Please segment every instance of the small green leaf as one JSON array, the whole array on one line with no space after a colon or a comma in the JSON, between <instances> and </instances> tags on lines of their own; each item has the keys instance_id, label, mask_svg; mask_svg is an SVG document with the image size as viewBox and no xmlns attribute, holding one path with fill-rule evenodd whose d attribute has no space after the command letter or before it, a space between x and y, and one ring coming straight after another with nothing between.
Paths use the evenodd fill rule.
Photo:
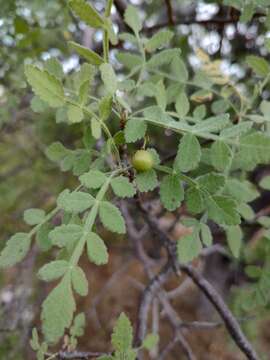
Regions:
<instances>
[{"instance_id":1,"label":"small green leaf","mask_svg":"<svg viewBox=\"0 0 270 360\"><path fill-rule=\"evenodd\" d=\"M120 352L126 352L132 348L133 334L133 330L130 321L127 316L123 313L122 312L114 327L111 341L114 348L116 350Z\"/></svg>"},{"instance_id":2,"label":"small green leaf","mask_svg":"<svg viewBox=\"0 0 270 360\"><path fill-rule=\"evenodd\" d=\"M106 201L101 201L100 204L99 209L99 213L100 219L102 223L107 229L117 233L122 234L126 232L125 222L120 211L117 207L110 203Z\"/></svg>"},{"instance_id":3,"label":"small green leaf","mask_svg":"<svg viewBox=\"0 0 270 360\"><path fill-rule=\"evenodd\" d=\"M136 194L136 190L133 185L129 180L128 178L123 176L119 176L112 179L111 184L113 190L116 195L123 198L128 197L132 197Z\"/></svg>"},{"instance_id":4,"label":"small green leaf","mask_svg":"<svg viewBox=\"0 0 270 360\"><path fill-rule=\"evenodd\" d=\"M146 192L154 190L158 185L158 182L156 172L152 169L150 170L137 173L136 178L136 183L138 188L140 192Z\"/></svg>"},{"instance_id":5,"label":"small green leaf","mask_svg":"<svg viewBox=\"0 0 270 360\"><path fill-rule=\"evenodd\" d=\"M268 62L263 58L258 56L252 55L248 56L247 56L246 60L247 64L251 67L256 74L262 77L264 77L268 75L270 71L270 68Z\"/></svg>"},{"instance_id":6,"label":"small green leaf","mask_svg":"<svg viewBox=\"0 0 270 360\"><path fill-rule=\"evenodd\" d=\"M91 64L96 66L100 66L104 61L103 60L98 54L90 49L83 46L72 41L71 41L67 44L81 56L85 59Z\"/></svg>"},{"instance_id":7,"label":"small green leaf","mask_svg":"<svg viewBox=\"0 0 270 360\"><path fill-rule=\"evenodd\" d=\"M38 333L36 328L33 328L32 331L32 337L30 341L30 345L33 350L36 351L40 348Z\"/></svg>"},{"instance_id":8,"label":"small green leaf","mask_svg":"<svg viewBox=\"0 0 270 360\"><path fill-rule=\"evenodd\" d=\"M127 121L124 132L126 142L129 143L135 142L140 139L144 137L147 129L147 126L145 122L138 118L132 118Z\"/></svg>"},{"instance_id":9,"label":"small green leaf","mask_svg":"<svg viewBox=\"0 0 270 360\"><path fill-rule=\"evenodd\" d=\"M229 247L234 257L238 258L241 250L243 234L241 228L238 226L231 226L227 228L226 229L227 239Z\"/></svg>"},{"instance_id":10,"label":"small green leaf","mask_svg":"<svg viewBox=\"0 0 270 360\"><path fill-rule=\"evenodd\" d=\"M166 110L167 100L167 96L166 91L163 80L161 80L156 84L155 89L155 95L157 103L158 106L164 111Z\"/></svg>"},{"instance_id":11,"label":"small green leaf","mask_svg":"<svg viewBox=\"0 0 270 360\"><path fill-rule=\"evenodd\" d=\"M49 237L54 245L61 247L67 246L69 243L73 243L79 240L82 235L82 228L80 225L72 224L66 224L68 225L63 224L63 225L58 226L53 230L49 233Z\"/></svg>"},{"instance_id":12,"label":"small green leaf","mask_svg":"<svg viewBox=\"0 0 270 360\"><path fill-rule=\"evenodd\" d=\"M255 4L251 3L248 3L244 5L241 15L240 20L240 22L246 23L250 21L251 20L256 9L256 8Z\"/></svg>"},{"instance_id":13,"label":"small green leaf","mask_svg":"<svg viewBox=\"0 0 270 360\"><path fill-rule=\"evenodd\" d=\"M195 214L201 213L204 209L205 208L204 201L201 191L194 187L190 187L186 192L186 200L187 208L190 213Z\"/></svg>"},{"instance_id":14,"label":"small green leaf","mask_svg":"<svg viewBox=\"0 0 270 360\"><path fill-rule=\"evenodd\" d=\"M247 181L241 181L237 179L233 178L231 178L227 180L226 185L224 190L236 200L242 203L243 202L250 202L254 200L259 196L259 192L256 189L254 185Z\"/></svg>"},{"instance_id":15,"label":"small green leaf","mask_svg":"<svg viewBox=\"0 0 270 360\"><path fill-rule=\"evenodd\" d=\"M57 203L60 208L68 212L82 212L91 207L94 203L95 199L89 194L84 192L78 191L71 192L67 189L66 188L59 196L57 200Z\"/></svg>"},{"instance_id":16,"label":"small green leaf","mask_svg":"<svg viewBox=\"0 0 270 360\"><path fill-rule=\"evenodd\" d=\"M200 225L201 237L202 241L205 246L211 246L213 242L213 239L211 231L208 225L201 223Z\"/></svg>"},{"instance_id":17,"label":"small green leaf","mask_svg":"<svg viewBox=\"0 0 270 360\"><path fill-rule=\"evenodd\" d=\"M67 110L67 114L69 123L72 124L81 122L83 120L84 116L83 110L78 106L80 105L76 105L70 104L72 105L68 105Z\"/></svg>"},{"instance_id":18,"label":"small green leaf","mask_svg":"<svg viewBox=\"0 0 270 360\"><path fill-rule=\"evenodd\" d=\"M7 241L7 242L4 248L1 253L0 258L0 267L3 268L10 267L21 261L26 255L28 253L31 243L31 237L26 233L18 233L14 235Z\"/></svg>"},{"instance_id":19,"label":"small green leaf","mask_svg":"<svg viewBox=\"0 0 270 360\"><path fill-rule=\"evenodd\" d=\"M170 211L173 211L179 207L184 197L184 191L183 187L179 178L179 176L175 175L166 175L162 180L160 187L160 197L161 201L166 209Z\"/></svg>"},{"instance_id":20,"label":"small green leaf","mask_svg":"<svg viewBox=\"0 0 270 360\"><path fill-rule=\"evenodd\" d=\"M106 175L103 173L97 170L90 170L90 171L80 176L79 179L81 183L81 184L88 188L97 189L101 187L105 182L107 179Z\"/></svg>"},{"instance_id":21,"label":"small green leaf","mask_svg":"<svg viewBox=\"0 0 270 360\"><path fill-rule=\"evenodd\" d=\"M50 238L49 237L49 233L51 229L51 225L47 222L47 223L42 224L39 228L36 234L36 242L38 246L38 248L42 251L47 251L52 247L52 243Z\"/></svg>"},{"instance_id":22,"label":"small green leaf","mask_svg":"<svg viewBox=\"0 0 270 360\"><path fill-rule=\"evenodd\" d=\"M166 64L170 64L175 57L180 55L181 52L179 48L172 48L174 49L169 49L163 50L156 54L151 57L150 59L147 63L147 67L152 68L154 68L162 66Z\"/></svg>"},{"instance_id":23,"label":"small green leaf","mask_svg":"<svg viewBox=\"0 0 270 360\"><path fill-rule=\"evenodd\" d=\"M244 163L249 163L254 167L258 164L268 164L270 160L270 137L260 132L254 132L250 134L245 135L240 138L240 147L238 155L239 159L244 161Z\"/></svg>"},{"instance_id":24,"label":"small green leaf","mask_svg":"<svg viewBox=\"0 0 270 360\"><path fill-rule=\"evenodd\" d=\"M130 5L127 6L124 16L125 23L133 30L135 34L140 32L139 31L142 29L142 23L140 19L139 14L137 10L134 6Z\"/></svg>"},{"instance_id":25,"label":"small green leaf","mask_svg":"<svg viewBox=\"0 0 270 360\"><path fill-rule=\"evenodd\" d=\"M103 82L108 93L112 95L116 92L118 85L118 83L116 75L111 65L107 63L105 63L100 66L101 76Z\"/></svg>"},{"instance_id":26,"label":"small green leaf","mask_svg":"<svg viewBox=\"0 0 270 360\"><path fill-rule=\"evenodd\" d=\"M269 175L264 177L263 177L259 184L261 188L265 189L266 190L270 190L270 177Z\"/></svg>"},{"instance_id":27,"label":"small green leaf","mask_svg":"<svg viewBox=\"0 0 270 360\"><path fill-rule=\"evenodd\" d=\"M164 46L169 43L173 36L174 35L172 31L166 30L161 30L153 35L152 38L147 41L145 45L145 49L149 52L153 52L158 49Z\"/></svg>"},{"instance_id":28,"label":"small green leaf","mask_svg":"<svg viewBox=\"0 0 270 360\"><path fill-rule=\"evenodd\" d=\"M24 212L24 221L29 225L35 225L39 224L44 221L45 217L46 214L44 210L32 208L33 209L28 209L25 211Z\"/></svg>"},{"instance_id":29,"label":"small green leaf","mask_svg":"<svg viewBox=\"0 0 270 360\"><path fill-rule=\"evenodd\" d=\"M178 114L181 118L185 117L188 113L189 112L190 106L188 98L185 92L183 90L177 97L175 105L176 109L176 110Z\"/></svg>"},{"instance_id":30,"label":"small green leaf","mask_svg":"<svg viewBox=\"0 0 270 360\"><path fill-rule=\"evenodd\" d=\"M48 147L47 148L45 153L46 155L49 159L50 160L54 162L59 162L65 158L66 156L70 154L70 151L63 146L61 142L54 142Z\"/></svg>"},{"instance_id":31,"label":"small green leaf","mask_svg":"<svg viewBox=\"0 0 270 360\"><path fill-rule=\"evenodd\" d=\"M45 112L48 107L47 103L42 100L37 96L34 96L31 100L30 104L32 111L37 112L35 113L40 113Z\"/></svg>"},{"instance_id":32,"label":"small green leaf","mask_svg":"<svg viewBox=\"0 0 270 360\"><path fill-rule=\"evenodd\" d=\"M255 215L255 213L251 206L244 203L240 204L239 203L237 210L242 217L246 220L250 221L254 219Z\"/></svg>"},{"instance_id":33,"label":"small green leaf","mask_svg":"<svg viewBox=\"0 0 270 360\"><path fill-rule=\"evenodd\" d=\"M68 261L62 260L57 260L49 263L43 266L38 272L38 276L41 280L46 281L50 281L55 280L63 276L67 270L69 265Z\"/></svg>"},{"instance_id":34,"label":"small green leaf","mask_svg":"<svg viewBox=\"0 0 270 360\"><path fill-rule=\"evenodd\" d=\"M178 56L174 56L171 65L173 75L176 79L182 83L184 83L188 80L189 76L187 68L184 61Z\"/></svg>"},{"instance_id":35,"label":"small green leaf","mask_svg":"<svg viewBox=\"0 0 270 360\"><path fill-rule=\"evenodd\" d=\"M96 72L95 66L92 65L87 63L83 63L80 67L80 69L74 73L73 73L72 77L73 81L73 84L77 94L80 98L80 103L83 101L87 101L89 90L90 84L92 84L95 76Z\"/></svg>"},{"instance_id":36,"label":"small green leaf","mask_svg":"<svg viewBox=\"0 0 270 360\"><path fill-rule=\"evenodd\" d=\"M44 68L52 75L60 80L62 80L64 76L64 74L63 69L61 63L56 59L58 58L53 57L51 58L49 58L44 64Z\"/></svg>"},{"instance_id":37,"label":"small green leaf","mask_svg":"<svg viewBox=\"0 0 270 360\"><path fill-rule=\"evenodd\" d=\"M88 282L84 272L79 266L77 266L73 268L71 272L71 279L73 288L76 292L77 293L82 296L86 296L88 293Z\"/></svg>"},{"instance_id":38,"label":"small green leaf","mask_svg":"<svg viewBox=\"0 0 270 360\"><path fill-rule=\"evenodd\" d=\"M154 334L148 334L144 340L143 341L142 346L149 351L155 347L158 343L159 342L159 338L158 334Z\"/></svg>"},{"instance_id":39,"label":"small green leaf","mask_svg":"<svg viewBox=\"0 0 270 360\"><path fill-rule=\"evenodd\" d=\"M90 261L97 265L101 265L109 263L108 262L108 253L107 248L104 242L96 233L92 232L87 235L87 250L88 256Z\"/></svg>"},{"instance_id":40,"label":"small green leaf","mask_svg":"<svg viewBox=\"0 0 270 360\"><path fill-rule=\"evenodd\" d=\"M99 116L102 121L106 121L109 117L112 111L112 97L110 96L106 96L101 99L99 103Z\"/></svg>"},{"instance_id":41,"label":"small green leaf","mask_svg":"<svg viewBox=\"0 0 270 360\"><path fill-rule=\"evenodd\" d=\"M70 330L70 334L74 337L79 337L83 335L84 334L84 330L86 323L86 319L84 313L79 313L74 319L72 326Z\"/></svg>"},{"instance_id":42,"label":"small green leaf","mask_svg":"<svg viewBox=\"0 0 270 360\"><path fill-rule=\"evenodd\" d=\"M199 122L194 126L192 128L195 134L216 133L220 131L230 124L230 119L228 114L220 114L220 115L212 117L209 118Z\"/></svg>"},{"instance_id":43,"label":"small green leaf","mask_svg":"<svg viewBox=\"0 0 270 360\"><path fill-rule=\"evenodd\" d=\"M212 144L211 149L211 158L212 164L214 168L221 172L225 171L226 169L230 167L232 159L232 152L230 148L225 142L221 141L216 141Z\"/></svg>"},{"instance_id":44,"label":"small green leaf","mask_svg":"<svg viewBox=\"0 0 270 360\"><path fill-rule=\"evenodd\" d=\"M69 0L69 5L73 12L83 21L88 25L91 27L96 28L102 28L104 25L104 20L98 13L94 8L94 7L84 0Z\"/></svg>"},{"instance_id":45,"label":"small green leaf","mask_svg":"<svg viewBox=\"0 0 270 360\"><path fill-rule=\"evenodd\" d=\"M192 134L187 134L182 137L182 138L179 145L177 155L175 159L174 166L175 171L187 172L194 169L198 166L201 156L201 149L200 144L196 137Z\"/></svg>"},{"instance_id":46,"label":"small green leaf","mask_svg":"<svg viewBox=\"0 0 270 360\"><path fill-rule=\"evenodd\" d=\"M225 179L224 175L212 172L206 174L201 176L196 179L200 187L202 188L211 194L214 194L221 190L224 187L225 183Z\"/></svg>"},{"instance_id":47,"label":"small green leaf","mask_svg":"<svg viewBox=\"0 0 270 360\"><path fill-rule=\"evenodd\" d=\"M202 250L202 245L198 234L198 230L194 228L192 234L187 235L183 236L178 240L177 245L177 250L178 258L181 263L187 263L191 261L199 255L201 250Z\"/></svg>"},{"instance_id":48,"label":"small green leaf","mask_svg":"<svg viewBox=\"0 0 270 360\"><path fill-rule=\"evenodd\" d=\"M228 127L221 131L220 136L225 139L230 138L234 138L239 136L245 133L249 130L250 130L253 124L253 122L251 121L244 121L246 122L239 123L239 124Z\"/></svg>"},{"instance_id":49,"label":"small green leaf","mask_svg":"<svg viewBox=\"0 0 270 360\"><path fill-rule=\"evenodd\" d=\"M49 73L45 70L42 70L35 66L31 65L25 65L25 73L28 82L31 86L34 92L39 98L47 103L52 107L59 107L65 104L65 97L63 88L60 80L55 77Z\"/></svg>"},{"instance_id":50,"label":"small green leaf","mask_svg":"<svg viewBox=\"0 0 270 360\"><path fill-rule=\"evenodd\" d=\"M102 130L100 122L94 118L92 118L91 121L91 131L94 138L98 140L98 138L99 140L102 134Z\"/></svg>"},{"instance_id":51,"label":"small green leaf","mask_svg":"<svg viewBox=\"0 0 270 360\"><path fill-rule=\"evenodd\" d=\"M124 51L126 52L118 52L116 55L117 60L126 67L130 69L138 68L142 65L143 61L142 57L138 55L131 53Z\"/></svg>"},{"instance_id":52,"label":"small green leaf","mask_svg":"<svg viewBox=\"0 0 270 360\"><path fill-rule=\"evenodd\" d=\"M209 218L216 222L217 224L224 225L238 225L240 222L240 218L237 212L236 203L230 198L228 198L224 196L215 195L206 199L206 204L208 211Z\"/></svg>"},{"instance_id":53,"label":"small green leaf","mask_svg":"<svg viewBox=\"0 0 270 360\"><path fill-rule=\"evenodd\" d=\"M71 287L70 278L65 276L60 283L60 284L55 287L48 296L42 305L42 311L41 315L42 323L42 330L44 335L47 342L54 344L64 335L65 329L70 327L72 322L73 316L76 306L73 295Z\"/></svg>"}]
</instances>

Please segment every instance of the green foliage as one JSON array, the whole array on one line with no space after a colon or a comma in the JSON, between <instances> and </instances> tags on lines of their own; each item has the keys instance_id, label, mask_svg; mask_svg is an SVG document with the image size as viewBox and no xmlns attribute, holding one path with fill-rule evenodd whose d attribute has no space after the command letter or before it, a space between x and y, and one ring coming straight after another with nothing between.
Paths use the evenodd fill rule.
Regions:
<instances>
[{"instance_id":1,"label":"green foliage","mask_svg":"<svg viewBox=\"0 0 270 360\"><path fill-rule=\"evenodd\" d=\"M10 267L21 261L26 255L28 253L31 243L31 237L26 233L18 233L14 235L7 241L7 242L5 246L0 255L0 266L1 268Z\"/></svg>"},{"instance_id":2,"label":"green foliage","mask_svg":"<svg viewBox=\"0 0 270 360\"><path fill-rule=\"evenodd\" d=\"M32 87L32 88L36 95L40 97L40 99L44 101L53 107L59 107L65 104L65 97L63 88L60 80L45 70L42 70L32 65L26 65L25 70L25 74L29 83Z\"/></svg>"},{"instance_id":3,"label":"green foliage","mask_svg":"<svg viewBox=\"0 0 270 360\"><path fill-rule=\"evenodd\" d=\"M99 188L103 185L106 180L106 175L101 172L97 170L90 170L89 172L84 174L79 177L79 179L82 185L86 186L88 188L98 189Z\"/></svg>"},{"instance_id":4,"label":"green foliage","mask_svg":"<svg viewBox=\"0 0 270 360\"><path fill-rule=\"evenodd\" d=\"M109 94L113 95L116 91L118 87L118 85L117 78L113 69L111 65L106 63L107 64L103 64L100 66L101 76L101 77L104 83L105 87Z\"/></svg>"},{"instance_id":5,"label":"green foliage","mask_svg":"<svg viewBox=\"0 0 270 360\"><path fill-rule=\"evenodd\" d=\"M87 235L87 251L89 259L89 260L97 265L102 265L107 263L108 261L108 255L107 248L103 241L96 233L92 232Z\"/></svg>"},{"instance_id":6,"label":"green foliage","mask_svg":"<svg viewBox=\"0 0 270 360\"><path fill-rule=\"evenodd\" d=\"M67 189L66 188L59 196L57 200L57 203L59 207L68 212L83 212L94 204L94 198L89 194L84 192L78 191L71 192Z\"/></svg>"},{"instance_id":7,"label":"green foliage","mask_svg":"<svg viewBox=\"0 0 270 360\"><path fill-rule=\"evenodd\" d=\"M45 216L45 211L41 209L29 209L24 212L24 220L27 224L32 225L36 225L40 223L44 220Z\"/></svg>"},{"instance_id":8,"label":"green foliage","mask_svg":"<svg viewBox=\"0 0 270 360\"><path fill-rule=\"evenodd\" d=\"M195 136L191 134L187 134L185 135L184 135L180 142L178 149L177 155L175 159L174 166L175 170L178 171L187 172L196 168L200 160L201 156L201 149L200 144Z\"/></svg>"},{"instance_id":9,"label":"green foliage","mask_svg":"<svg viewBox=\"0 0 270 360\"><path fill-rule=\"evenodd\" d=\"M104 25L104 21L103 19L98 13L89 3L84 0L69 0L69 5L72 10L76 15L88 25L91 27L96 28L102 28Z\"/></svg>"},{"instance_id":10,"label":"green foliage","mask_svg":"<svg viewBox=\"0 0 270 360\"><path fill-rule=\"evenodd\" d=\"M64 247L71 243L73 243L80 239L80 238L82 234L82 228L80 225L74 224L62 224L62 225L55 227L54 230L53 230L49 232L49 237L54 245L56 245L60 247Z\"/></svg>"},{"instance_id":11,"label":"green foliage","mask_svg":"<svg viewBox=\"0 0 270 360\"><path fill-rule=\"evenodd\" d=\"M102 223L108 230L121 234L125 233L125 223L120 211L117 207L109 202L105 201L102 201L99 206L99 213L100 219Z\"/></svg>"},{"instance_id":12,"label":"green foliage","mask_svg":"<svg viewBox=\"0 0 270 360\"><path fill-rule=\"evenodd\" d=\"M226 229L227 238L230 249L232 253L236 258L239 257L241 247L242 243L242 231L240 227L238 226L231 226Z\"/></svg>"},{"instance_id":13,"label":"green foliage","mask_svg":"<svg viewBox=\"0 0 270 360\"><path fill-rule=\"evenodd\" d=\"M139 16L138 12L134 6L129 5L126 10L125 13L125 21L128 26L133 30L135 34L139 33L139 32L142 28L142 23Z\"/></svg>"},{"instance_id":14,"label":"green foliage","mask_svg":"<svg viewBox=\"0 0 270 360\"><path fill-rule=\"evenodd\" d=\"M170 31L168 30L161 30L155 34L148 40L147 41L145 45L145 49L149 52L153 52L158 49L164 46L169 43L169 42L172 38L174 34Z\"/></svg>"},{"instance_id":15,"label":"green foliage","mask_svg":"<svg viewBox=\"0 0 270 360\"><path fill-rule=\"evenodd\" d=\"M148 335L147 335L142 344L142 345L145 349L150 350L154 348L157 344L159 340L159 336L156 334L150 334Z\"/></svg>"},{"instance_id":16,"label":"green foliage","mask_svg":"<svg viewBox=\"0 0 270 360\"><path fill-rule=\"evenodd\" d=\"M117 206L119 199L132 198L138 193L138 199L157 200L169 211L174 211L183 205L179 222L190 229L190 234L181 237L176 243L179 262L187 263L200 256L202 249L213 245L212 222L225 234L231 254L236 258L243 257L251 264L246 273L253 279L249 307L267 304L269 293L269 267L267 254L263 258L247 255L245 227L240 224L242 219L263 229L263 238L269 241L270 221L268 216L257 217L249 204L259 196L262 190L270 190L270 182L267 174L260 180L258 188L250 182L250 172L258 165L268 165L270 161L269 113L270 105L267 96L270 68L266 58L250 54L244 61L244 69L255 74L251 79L237 80L224 73L220 66L220 62L199 49L192 55L197 56L199 69L192 67L186 59L190 57L181 39L173 39L174 31L164 29L149 36L143 30L142 11L129 4L123 16L129 32L115 35L110 17L112 2L108 2L104 14L100 14L88 0L69 0L69 7L76 18L103 34L103 55L73 41L68 42L69 48L88 62L71 72L64 72L61 63L55 58L51 58L41 67L25 62L25 77L34 94L30 105L39 121L48 127L49 119L56 118L57 130L52 138L62 138L46 147L45 153L48 159L58 165L62 171L70 171L74 176L67 186L73 190L63 190L57 198L57 207L47 214L43 209L29 209L24 212L24 221L33 228L27 233L17 233L9 239L0 256L1 268L13 266L24 258L29 250L33 236L42 250L57 249L56 259L44 264L38 272L39 278L45 281L59 280L44 302L42 308L42 329L46 342L40 343L36 329L33 333L31 344L39 359L44 359L48 344L54 344L64 336L66 330L70 329L68 344L70 348L76 348L77 338L82 335L85 319L82 314L74 315L76 308L74 293L85 297L88 293L88 281L78 261L86 250L90 262L99 265L108 264L109 252L103 240L96 232L96 224L120 235L126 232L125 220ZM112 334L113 355L102 359L136 359L138 349L132 348L133 334L132 327L127 317L122 313ZM263 12L266 2L227 1L222 3L242 11L240 22L249 22L258 9ZM31 23L18 16L12 27L19 38L30 31ZM156 345L158 337L153 334L143 340L142 347L148 350ZM123 44L123 51L113 49L113 57L109 56L109 43L116 45L118 35ZM57 227L52 220L57 213L61 222ZM261 25L269 28L268 14ZM171 40L182 48L168 47ZM36 59L46 50L41 45ZM17 197L16 186L12 186L12 196ZM0 188L1 196L11 192ZM186 219L182 216L183 212L193 217ZM23 89L23 83L13 86ZM265 242L262 249L267 253ZM71 34L64 35L71 40ZM268 51L270 45L265 41Z\"/></svg>"},{"instance_id":17,"label":"green foliage","mask_svg":"<svg viewBox=\"0 0 270 360\"><path fill-rule=\"evenodd\" d=\"M154 190L158 185L157 175L155 171L152 169L150 170L141 172L136 174L136 184L140 192L146 192Z\"/></svg>"},{"instance_id":18,"label":"green foliage","mask_svg":"<svg viewBox=\"0 0 270 360\"><path fill-rule=\"evenodd\" d=\"M67 261L63 260L57 260L49 263L45 265L39 270L38 275L41 280L47 281L51 281L59 278L63 276L67 270L69 265Z\"/></svg>"},{"instance_id":19,"label":"green foliage","mask_svg":"<svg viewBox=\"0 0 270 360\"><path fill-rule=\"evenodd\" d=\"M81 45L74 42L75 41L70 41L69 44L70 48L76 51L77 54L81 56L89 62L90 64L95 65L100 65L103 63L103 59L96 53L90 49L87 48Z\"/></svg>"},{"instance_id":20,"label":"green foliage","mask_svg":"<svg viewBox=\"0 0 270 360\"><path fill-rule=\"evenodd\" d=\"M119 176L112 179L111 184L113 190L115 194L116 195L122 198L129 197L133 197L136 193L136 189L135 189L133 184L130 182L128 178L123 176Z\"/></svg>"},{"instance_id":21,"label":"green foliage","mask_svg":"<svg viewBox=\"0 0 270 360\"><path fill-rule=\"evenodd\" d=\"M193 228L193 231L191 235L186 235L181 238L177 243L177 249L178 257L179 261L183 263L187 263L191 261L196 257L197 257L202 249L202 245L199 237L199 233L197 228Z\"/></svg>"},{"instance_id":22,"label":"green foliage","mask_svg":"<svg viewBox=\"0 0 270 360\"><path fill-rule=\"evenodd\" d=\"M166 175L163 179L160 186L160 197L161 201L166 209L170 211L172 211L179 207L184 197L184 192L180 179L178 175Z\"/></svg>"},{"instance_id":23,"label":"green foliage","mask_svg":"<svg viewBox=\"0 0 270 360\"><path fill-rule=\"evenodd\" d=\"M224 171L230 166L232 158L232 153L230 148L227 144L222 141L215 141L211 147L211 158L212 164L216 170L222 172Z\"/></svg>"},{"instance_id":24,"label":"green foliage","mask_svg":"<svg viewBox=\"0 0 270 360\"><path fill-rule=\"evenodd\" d=\"M125 139L127 143L130 143L135 142L140 139L143 138L146 132L147 128L147 126L145 122L135 118L131 118L127 123L125 127Z\"/></svg>"},{"instance_id":25,"label":"green foliage","mask_svg":"<svg viewBox=\"0 0 270 360\"><path fill-rule=\"evenodd\" d=\"M100 356L97 360L119 360L124 359L131 360L135 360L139 349L133 348L132 343L133 345L133 329L129 319L124 313L121 313L113 329L113 332L111 337L111 341L114 351L113 355L108 355ZM159 341L159 337L155 334L148 334L144 340L141 347L147 350L151 350Z\"/></svg>"},{"instance_id":26,"label":"green foliage","mask_svg":"<svg viewBox=\"0 0 270 360\"><path fill-rule=\"evenodd\" d=\"M84 272L83 271L79 266L75 266L71 271L71 279L73 288L75 291L77 293L82 296L86 296L88 293L88 282Z\"/></svg>"},{"instance_id":27,"label":"green foliage","mask_svg":"<svg viewBox=\"0 0 270 360\"><path fill-rule=\"evenodd\" d=\"M63 335L66 328L69 328L72 322L74 312L76 307L71 287L71 281L70 275L63 278L61 282L53 289L47 298L44 302L42 306L42 311L41 315L42 321L42 330L46 340L50 343L56 343Z\"/></svg>"}]
</instances>

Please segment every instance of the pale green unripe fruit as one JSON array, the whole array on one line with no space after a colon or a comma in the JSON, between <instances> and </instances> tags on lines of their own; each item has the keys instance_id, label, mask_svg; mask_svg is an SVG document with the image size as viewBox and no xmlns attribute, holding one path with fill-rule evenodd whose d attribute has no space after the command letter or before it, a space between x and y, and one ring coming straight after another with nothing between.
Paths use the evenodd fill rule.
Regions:
<instances>
[{"instance_id":1,"label":"pale green unripe fruit","mask_svg":"<svg viewBox=\"0 0 270 360\"><path fill-rule=\"evenodd\" d=\"M134 168L138 171L142 171L140 172L151 170L154 164L153 156L149 151L145 150L138 150L134 155L132 159L132 164Z\"/></svg>"}]
</instances>

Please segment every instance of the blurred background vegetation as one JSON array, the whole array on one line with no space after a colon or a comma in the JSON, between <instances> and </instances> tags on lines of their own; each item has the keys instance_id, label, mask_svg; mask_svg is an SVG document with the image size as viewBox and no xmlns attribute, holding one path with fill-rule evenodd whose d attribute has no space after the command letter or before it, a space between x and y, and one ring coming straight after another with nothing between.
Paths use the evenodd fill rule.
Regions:
<instances>
[{"instance_id":1,"label":"blurred background vegetation","mask_svg":"<svg viewBox=\"0 0 270 360\"><path fill-rule=\"evenodd\" d=\"M79 144L83 129L82 125L65 126L59 119L55 122L55 113L48 109L41 114L35 103L31 102L32 96L26 85L23 68L26 62L43 62L55 57L60 60L66 73L70 73L79 66L79 58L68 49L66 40L73 40L99 51L101 47L101 35L81 23L70 13L65 0L0 0L0 174L0 208L1 248L11 234L25 229L21 216L24 210L30 207L41 207L46 210L51 208L55 200L55 196L68 184L74 182L72 175L64 173L45 156L45 149L51 142L60 140L70 148L74 148ZM259 54L268 57L270 44L265 40L270 34L270 21L263 23L255 17L251 23L245 24L239 22L239 12L233 8L221 5L219 1L192 1L174 0L171 15L165 0L134 0L126 2L139 7L145 21L144 28L145 33L150 34L163 25L171 26L176 30L175 45L181 47L183 56L191 68L199 65L195 50L198 46L215 59L221 59L224 72L230 75L233 79L248 83L250 73L243 64L244 57L249 53ZM16 360L30 358L27 348L29 336L33 321L38 317L37 311L47 287L36 283L35 269L45 255L35 248L26 262L1 277L0 358ZM135 305L122 298L119 288L101 306L101 314L103 325L97 329L91 323L86 334L91 334L92 339L84 339L85 346L91 344L102 349L108 338L111 325L108 320L113 313L117 313L117 306L130 310ZM119 264L127 264L127 258L119 257L119 249L123 252L122 244L116 241L116 247L112 246L112 260L107 268L100 270L90 269L93 292L101 290L100 284L119 268ZM230 344L223 348L224 336L222 330L213 336L220 345L214 349L211 340L202 336L201 343L197 344L199 351L213 352L213 356L205 359L240 359L237 354L230 358ZM254 321L248 330L255 335L261 330L261 344L268 343L270 334L267 328L269 312L265 309L266 317L260 329ZM116 31L124 30L124 25L121 16L124 2L119 1L113 9L113 17ZM193 300L180 305L183 313L192 314L197 302ZM104 8L105 0L91 1L99 11ZM136 269L132 264L129 275L135 274ZM116 61L113 48L110 54L112 61ZM217 272L221 274L223 270L219 262ZM266 194L262 202L267 202L270 197ZM90 304L82 304L87 309ZM137 296L134 292L134 303ZM117 46L122 47L121 41ZM174 21L170 18L173 14Z\"/></svg>"}]
</instances>

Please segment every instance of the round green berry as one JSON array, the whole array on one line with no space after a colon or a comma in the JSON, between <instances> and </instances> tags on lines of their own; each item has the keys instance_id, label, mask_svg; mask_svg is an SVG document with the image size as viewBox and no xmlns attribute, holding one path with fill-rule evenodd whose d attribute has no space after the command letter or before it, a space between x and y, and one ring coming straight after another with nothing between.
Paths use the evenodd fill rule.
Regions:
<instances>
[{"instance_id":1,"label":"round green berry","mask_svg":"<svg viewBox=\"0 0 270 360\"><path fill-rule=\"evenodd\" d=\"M132 164L134 168L138 171L142 171L140 172L151 170L154 164L153 156L149 151L145 150L137 150L132 159Z\"/></svg>"}]
</instances>

